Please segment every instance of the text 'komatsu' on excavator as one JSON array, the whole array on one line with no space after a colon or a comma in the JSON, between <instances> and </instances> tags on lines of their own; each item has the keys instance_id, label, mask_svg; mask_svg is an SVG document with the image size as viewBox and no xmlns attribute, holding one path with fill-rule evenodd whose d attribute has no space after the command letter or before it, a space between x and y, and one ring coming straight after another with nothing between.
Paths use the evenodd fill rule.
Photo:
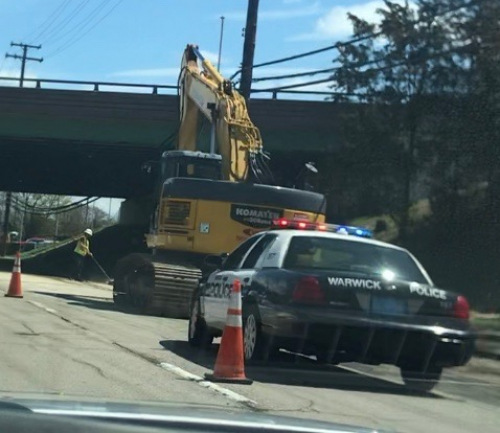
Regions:
<instances>
[{"instance_id":1,"label":"text 'komatsu' on excavator","mask_svg":"<svg viewBox=\"0 0 500 433\"><path fill-rule=\"evenodd\" d=\"M325 221L326 200L322 194L274 185L273 174L267 164L269 156L264 152L260 132L250 119L245 100L200 52L197 46L188 45L183 54L179 82L180 126L175 150L162 153L159 164L155 211L151 217L152 224L145 240L152 254L131 254L121 259L116 265L113 294L115 304L139 307L144 312L172 317L187 318L191 299L204 271L204 259L209 255L231 252L248 237L272 226L273 220L285 218L321 223ZM200 115L210 122L210 152L201 152L198 147L198 127Z\"/></svg>"}]
</instances>

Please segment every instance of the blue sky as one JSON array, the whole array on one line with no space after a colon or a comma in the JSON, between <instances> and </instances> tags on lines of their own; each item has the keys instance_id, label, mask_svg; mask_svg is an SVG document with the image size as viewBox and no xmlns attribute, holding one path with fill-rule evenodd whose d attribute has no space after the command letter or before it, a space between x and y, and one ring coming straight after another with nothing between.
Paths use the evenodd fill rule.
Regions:
<instances>
[{"instance_id":1,"label":"blue sky","mask_svg":"<svg viewBox=\"0 0 500 433\"><path fill-rule=\"evenodd\" d=\"M11 41L42 45L42 50L30 50L30 56L44 57L44 63L29 62L26 76L40 78L106 81L132 83L175 84L184 47L188 43L198 44L207 57L215 63L217 58L221 16L225 17L224 36L221 68L223 75L228 76L236 70L241 62L243 42L242 29L245 24L247 0L0 0L0 52L20 53L20 49L9 46ZM258 63L322 47L350 37L351 27L346 15L348 11L366 19L376 19L375 10L383 4L382 0L260 0L255 59ZM256 69L254 77L299 72L332 66L335 51L329 51L315 56L266 68ZM0 76L18 76L20 65L18 60L0 58ZM317 78L292 79L260 83L253 86L264 88L297 83ZM322 84L307 88L313 90L327 90L327 85ZM108 205L106 200L101 206L107 210ZM118 204L113 204L114 212Z\"/></svg>"},{"instance_id":2,"label":"blue sky","mask_svg":"<svg viewBox=\"0 0 500 433\"><path fill-rule=\"evenodd\" d=\"M233 72L241 62L243 41L242 30L245 24L247 0L4 0L0 0L3 5L0 17L0 51L16 52L20 50L8 47L11 40L43 45L42 50L32 50L31 55L45 57L43 64L30 62L27 73L31 77L129 82L175 84L183 48L188 43L196 43L215 62L217 55L221 15L225 18L222 70L225 75ZM382 0L260 0L255 62L261 62L324 46L349 37L351 28L345 14L350 11L367 18L374 17L374 10L382 4ZM334 55L333 51L312 57L257 70L256 76L279 74L330 67ZM0 76L19 74L19 61L9 59L4 64ZM56 11L53 22L45 22ZM259 86L280 84L272 82Z\"/></svg>"}]
</instances>

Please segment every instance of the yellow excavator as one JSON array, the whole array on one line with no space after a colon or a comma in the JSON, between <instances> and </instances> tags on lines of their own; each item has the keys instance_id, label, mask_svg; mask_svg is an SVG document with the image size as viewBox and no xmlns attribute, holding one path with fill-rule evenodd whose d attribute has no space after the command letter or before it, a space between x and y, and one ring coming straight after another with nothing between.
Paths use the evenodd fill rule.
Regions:
<instances>
[{"instance_id":1,"label":"yellow excavator","mask_svg":"<svg viewBox=\"0 0 500 433\"><path fill-rule=\"evenodd\" d=\"M206 256L230 252L248 237L269 227L274 219L283 217L308 221L325 222L326 197L315 192L273 185L273 176L268 166L268 156L263 150L260 132L250 119L245 100L203 55L195 45L187 45L183 55L179 82L180 124L176 150L166 151L161 155L156 206L146 243L152 254L131 254L121 259L116 265L113 287L114 303L119 306L134 306L146 313L181 318L188 317L191 299L205 268L204 264ZM199 152L197 140L200 115L211 124L209 152Z\"/></svg>"}]
</instances>

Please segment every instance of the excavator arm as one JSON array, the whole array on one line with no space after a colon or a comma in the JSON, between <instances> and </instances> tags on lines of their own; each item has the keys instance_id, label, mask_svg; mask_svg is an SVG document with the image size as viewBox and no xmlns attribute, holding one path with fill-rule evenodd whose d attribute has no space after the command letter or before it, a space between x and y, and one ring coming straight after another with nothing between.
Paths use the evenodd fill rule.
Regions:
<instances>
[{"instance_id":1,"label":"excavator arm","mask_svg":"<svg viewBox=\"0 0 500 433\"><path fill-rule=\"evenodd\" d=\"M222 158L222 179L239 182L244 181L251 181L259 183L269 182L270 173L264 160L268 157L263 153L261 134L259 130L252 122L249 116L245 100L233 87L231 82L225 79L217 70L200 52L196 45L188 45L184 51L181 68L180 81L180 126L177 150L197 151L197 127L200 114L209 120L212 126L211 133L210 153L219 153Z\"/></svg>"}]
</instances>

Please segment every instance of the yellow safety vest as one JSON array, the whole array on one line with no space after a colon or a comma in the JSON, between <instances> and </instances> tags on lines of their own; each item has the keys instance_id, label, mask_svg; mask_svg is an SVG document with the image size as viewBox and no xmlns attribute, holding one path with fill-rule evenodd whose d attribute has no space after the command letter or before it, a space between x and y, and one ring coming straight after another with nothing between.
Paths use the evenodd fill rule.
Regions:
<instances>
[{"instance_id":1,"label":"yellow safety vest","mask_svg":"<svg viewBox=\"0 0 500 433\"><path fill-rule=\"evenodd\" d=\"M89 251L89 243L88 239L84 236L82 236L78 241L74 250L74 252L83 256L87 255Z\"/></svg>"}]
</instances>

